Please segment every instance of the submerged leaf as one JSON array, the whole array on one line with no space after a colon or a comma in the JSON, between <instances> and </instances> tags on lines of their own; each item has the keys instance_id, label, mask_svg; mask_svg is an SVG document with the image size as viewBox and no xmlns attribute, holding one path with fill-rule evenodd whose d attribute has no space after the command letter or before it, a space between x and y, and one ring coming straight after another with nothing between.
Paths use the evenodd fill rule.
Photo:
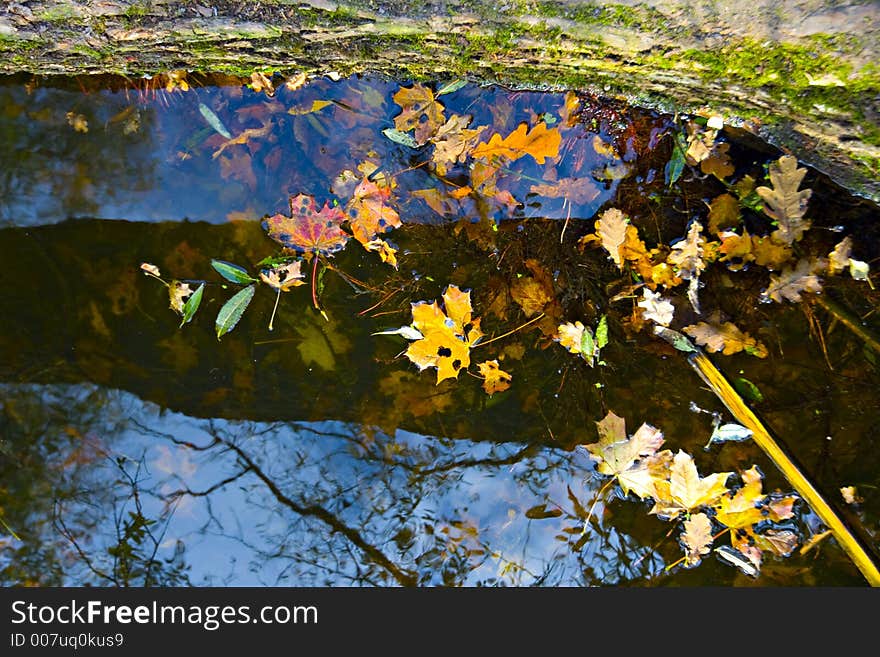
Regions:
<instances>
[{"instance_id":1,"label":"submerged leaf","mask_svg":"<svg viewBox=\"0 0 880 657\"><path fill-rule=\"evenodd\" d=\"M221 308L215 321L215 328L218 340L224 335L233 329L237 324L250 303L255 293L255 285L251 285L241 290L228 300Z\"/></svg>"},{"instance_id":2,"label":"submerged leaf","mask_svg":"<svg viewBox=\"0 0 880 657\"><path fill-rule=\"evenodd\" d=\"M672 321L674 314L674 306L659 294L654 292L647 288L643 288L643 299L636 304L641 308L643 308L642 315L644 319L653 321L662 326L668 326Z\"/></svg>"},{"instance_id":3,"label":"submerged leaf","mask_svg":"<svg viewBox=\"0 0 880 657\"><path fill-rule=\"evenodd\" d=\"M769 176L773 189L763 186L756 188L756 192L766 204L764 211L770 218L776 220L779 226L772 234L774 240L789 245L802 238L804 231L810 228L811 222L804 217L811 193L811 189L797 190L806 173L806 168L798 168L796 157L785 155L769 166Z\"/></svg>"},{"instance_id":4,"label":"submerged leaf","mask_svg":"<svg viewBox=\"0 0 880 657\"><path fill-rule=\"evenodd\" d=\"M627 235L628 220L621 210L615 208L611 208L603 212L599 219L596 222L596 232L600 239L603 247L608 251L610 257L619 268L622 268L623 264L620 248L625 242Z\"/></svg>"},{"instance_id":5,"label":"submerged leaf","mask_svg":"<svg viewBox=\"0 0 880 657\"><path fill-rule=\"evenodd\" d=\"M698 345L705 346L709 352L721 352L725 355L731 355L738 352L743 351L759 358L765 358L768 354L766 347L748 334L743 332L731 322L720 322L720 314L716 311L708 321L684 327L683 331L694 339Z\"/></svg>"},{"instance_id":6,"label":"submerged leaf","mask_svg":"<svg viewBox=\"0 0 880 657\"><path fill-rule=\"evenodd\" d=\"M814 262L804 258L793 268L788 268L778 275L771 276L769 287L760 295L764 299L768 298L782 304L783 299L792 302L800 302L802 292L821 292L822 288L821 279L813 272L822 268L821 262Z\"/></svg>"},{"instance_id":7,"label":"submerged leaf","mask_svg":"<svg viewBox=\"0 0 880 657\"><path fill-rule=\"evenodd\" d=\"M491 396L496 392L500 392L509 389L512 375L501 369L497 360L491 360L478 364L479 374L485 378L482 386L485 392Z\"/></svg>"}]
</instances>

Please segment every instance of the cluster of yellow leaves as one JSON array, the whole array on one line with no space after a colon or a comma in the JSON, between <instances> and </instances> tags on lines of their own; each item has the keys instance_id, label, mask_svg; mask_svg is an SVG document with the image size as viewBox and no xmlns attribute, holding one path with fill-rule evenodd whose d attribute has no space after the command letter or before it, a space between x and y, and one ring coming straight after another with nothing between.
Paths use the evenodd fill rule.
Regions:
<instances>
[{"instance_id":1,"label":"cluster of yellow leaves","mask_svg":"<svg viewBox=\"0 0 880 657\"><path fill-rule=\"evenodd\" d=\"M757 573L760 567L763 550L768 550L777 555L788 556L797 544L797 537L792 531L766 528L766 524L791 518L796 497L792 496L768 496L762 492L761 475L755 466L741 473L742 486L731 491L727 483L733 472L720 472L701 477L691 456L680 449L674 456L670 450L658 451L664 441L662 432L645 422L628 439L625 428L625 420L609 411L603 420L597 422L598 442L586 445L599 473L614 477L625 494L632 493L642 500L652 499L654 503L650 513L667 520L684 519L681 541L685 554L683 561L689 567L697 565L718 536L713 535L713 523L729 529L731 545L751 567L750 572Z\"/></svg>"}]
</instances>

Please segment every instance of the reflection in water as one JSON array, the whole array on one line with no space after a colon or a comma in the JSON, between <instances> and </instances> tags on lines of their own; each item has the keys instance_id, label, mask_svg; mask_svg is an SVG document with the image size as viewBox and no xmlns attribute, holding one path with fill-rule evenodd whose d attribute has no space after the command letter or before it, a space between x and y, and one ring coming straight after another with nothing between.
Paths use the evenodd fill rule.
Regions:
<instances>
[{"instance_id":1,"label":"reflection in water","mask_svg":"<svg viewBox=\"0 0 880 657\"><path fill-rule=\"evenodd\" d=\"M587 454L525 445L447 440L398 430L392 437L370 427L341 422L273 423L200 420L165 412L126 393L84 385L5 385L3 427L20 461L3 476L19 504L5 508L8 521L19 528L24 542L3 545L3 584L222 585L526 585L615 584L660 572L664 563L659 554L611 526L582 535L584 501L591 498L594 486L581 475L589 469ZM526 517L526 511L544 504L548 511L540 520Z\"/></svg>"}]
</instances>

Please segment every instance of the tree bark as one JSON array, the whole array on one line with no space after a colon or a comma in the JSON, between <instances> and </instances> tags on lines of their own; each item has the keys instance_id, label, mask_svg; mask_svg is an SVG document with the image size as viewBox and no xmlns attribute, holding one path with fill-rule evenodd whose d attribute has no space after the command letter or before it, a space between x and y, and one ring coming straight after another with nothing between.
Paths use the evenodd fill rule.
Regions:
<instances>
[{"instance_id":1,"label":"tree bark","mask_svg":"<svg viewBox=\"0 0 880 657\"><path fill-rule=\"evenodd\" d=\"M845 4L830 0L723 2L719 0L624 0L617 2L583 2L575 0L511 1L502 4L481 0L377 0L16 0L0 8L0 72L63 75L102 73L141 76L181 69L249 75L254 69L285 74L380 72L403 79L471 78L517 86L584 89L599 95L624 96L632 102L669 111L721 113L728 124L744 126L825 173L856 194L880 201L880 10L878 3L858 0Z\"/></svg>"}]
</instances>

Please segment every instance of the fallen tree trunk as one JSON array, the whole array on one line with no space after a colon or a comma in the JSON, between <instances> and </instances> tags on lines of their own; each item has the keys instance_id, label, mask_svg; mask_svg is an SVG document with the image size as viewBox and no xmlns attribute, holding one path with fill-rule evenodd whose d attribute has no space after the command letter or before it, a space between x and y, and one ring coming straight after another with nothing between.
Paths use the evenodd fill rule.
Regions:
<instances>
[{"instance_id":1,"label":"fallen tree trunk","mask_svg":"<svg viewBox=\"0 0 880 657\"><path fill-rule=\"evenodd\" d=\"M668 0L581 2L573 0L515 1L499 4L484 1L260 0L17 0L0 9L0 73L64 74L112 73L133 77L181 69L248 75L254 71L352 74L369 70L408 79L435 79L459 76L533 88L578 88L602 95L624 96L632 102L671 111L693 112L704 108L723 114L729 123L746 127L827 174L854 193L880 201L880 68L880 5L857 1L844 6L830 0L807 0L782 6L771 0L738 3Z\"/></svg>"}]
</instances>

